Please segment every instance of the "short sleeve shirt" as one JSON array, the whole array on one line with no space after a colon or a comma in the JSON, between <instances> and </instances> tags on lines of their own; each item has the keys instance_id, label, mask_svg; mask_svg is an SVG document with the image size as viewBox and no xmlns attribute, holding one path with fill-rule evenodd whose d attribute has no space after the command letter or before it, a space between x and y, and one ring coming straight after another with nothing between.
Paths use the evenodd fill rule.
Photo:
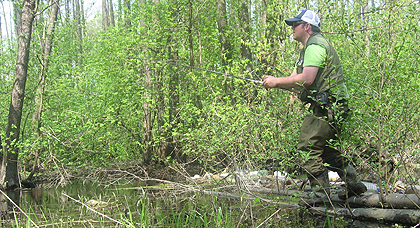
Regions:
<instances>
[{"instance_id":1,"label":"short sleeve shirt","mask_svg":"<svg viewBox=\"0 0 420 228\"><path fill-rule=\"evenodd\" d=\"M315 44L312 44L308 46L305 51L305 56L304 60L303 67L310 66L318 67L323 68L327 57L326 50L323 46Z\"/></svg>"}]
</instances>

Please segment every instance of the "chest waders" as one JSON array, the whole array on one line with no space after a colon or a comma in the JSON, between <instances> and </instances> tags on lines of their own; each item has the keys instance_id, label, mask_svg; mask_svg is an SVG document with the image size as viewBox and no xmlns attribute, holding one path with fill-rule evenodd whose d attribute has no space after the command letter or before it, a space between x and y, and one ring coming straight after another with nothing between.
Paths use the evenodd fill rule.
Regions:
<instances>
[{"instance_id":1,"label":"chest waders","mask_svg":"<svg viewBox=\"0 0 420 228\"><path fill-rule=\"evenodd\" d=\"M302 206L324 206L324 203L329 204L330 185L328 178L328 171L323 163L328 163L331 170L336 171L347 185L347 191L339 194L340 198L344 199L348 196L361 194L367 190L357 174L353 166L343 157L341 152L333 148L328 142L336 139L340 131L341 124L349 110L346 99L348 95L345 90L336 90L345 87L342 68L337 54L332 46L322 35L315 33L308 40L307 44L301 51L299 60L297 66L297 72L302 74L306 47L312 44L321 45L326 49L327 57L324 66L319 68L318 72L314 81L309 87L300 87L299 99L305 103L310 103L309 112L304 119L302 125L298 145L299 150L309 153L309 160L302 165L308 175L312 191L311 199L307 201L298 203Z\"/></svg>"}]
</instances>

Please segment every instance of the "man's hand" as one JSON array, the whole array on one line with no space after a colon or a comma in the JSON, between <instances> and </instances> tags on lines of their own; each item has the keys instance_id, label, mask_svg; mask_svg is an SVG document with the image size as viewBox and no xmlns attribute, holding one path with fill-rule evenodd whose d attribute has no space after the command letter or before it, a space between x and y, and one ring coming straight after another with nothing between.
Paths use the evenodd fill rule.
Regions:
<instances>
[{"instance_id":1,"label":"man's hand","mask_svg":"<svg viewBox=\"0 0 420 228\"><path fill-rule=\"evenodd\" d=\"M311 85L314 81L316 77L319 68L318 67L306 66L308 67L304 67L303 72L299 75L295 70L290 76L284 77L279 77L267 76L263 78L263 82L262 85L266 88L281 88L289 90L296 87L304 86L306 87Z\"/></svg>"},{"instance_id":2,"label":"man's hand","mask_svg":"<svg viewBox=\"0 0 420 228\"><path fill-rule=\"evenodd\" d=\"M277 80L278 78L271 76L265 76L263 79L263 81L262 86L266 88L275 88L279 85L277 85Z\"/></svg>"}]
</instances>

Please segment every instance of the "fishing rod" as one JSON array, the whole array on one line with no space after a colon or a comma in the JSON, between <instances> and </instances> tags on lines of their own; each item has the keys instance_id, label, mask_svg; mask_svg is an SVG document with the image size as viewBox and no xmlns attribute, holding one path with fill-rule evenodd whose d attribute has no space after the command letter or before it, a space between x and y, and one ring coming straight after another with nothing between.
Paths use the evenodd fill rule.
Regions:
<instances>
[{"instance_id":1,"label":"fishing rod","mask_svg":"<svg viewBox=\"0 0 420 228\"><path fill-rule=\"evenodd\" d=\"M227 76L243 80L250 81L256 83L262 84L263 82L263 81L247 78L241 77L231 74L229 74L217 71L202 68L186 65L181 64L174 62L170 62L172 65L185 67L198 70L209 72L213 73Z\"/></svg>"},{"instance_id":2,"label":"fishing rod","mask_svg":"<svg viewBox=\"0 0 420 228\"><path fill-rule=\"evenodd\" d=\"M177 66L181 66L193 69L195 69L199 70L213 73L227 76L243 80L251 81L252 82L262 84L263 82L263 81L247 78L241 77L234 75L221 72L207 69L196 67L188 65L180 64L176 62L169 62L173 65ZM292 91L289 89L280 87L280 89L288 91Z\"/></svg>"}]
</instances>

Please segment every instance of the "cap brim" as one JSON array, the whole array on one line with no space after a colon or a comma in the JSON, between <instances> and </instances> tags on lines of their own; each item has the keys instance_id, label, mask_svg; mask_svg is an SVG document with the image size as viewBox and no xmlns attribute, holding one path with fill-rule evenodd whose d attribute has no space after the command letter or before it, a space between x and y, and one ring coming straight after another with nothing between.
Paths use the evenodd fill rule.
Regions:
<instances>
[{"instance_id":1,"label":"cap brim","mask_svg":"<svg viewBox=\"0 0 420 228\"><path fill-rule=\"evenodd\" d=\"M299 21L303 21L301 19L297 18L289 18L291 19L286 19L285 21L288 26L293 26L294 23Z\"/></svg>"}]
</instances>

